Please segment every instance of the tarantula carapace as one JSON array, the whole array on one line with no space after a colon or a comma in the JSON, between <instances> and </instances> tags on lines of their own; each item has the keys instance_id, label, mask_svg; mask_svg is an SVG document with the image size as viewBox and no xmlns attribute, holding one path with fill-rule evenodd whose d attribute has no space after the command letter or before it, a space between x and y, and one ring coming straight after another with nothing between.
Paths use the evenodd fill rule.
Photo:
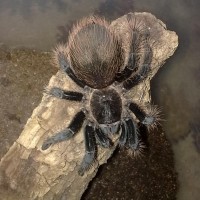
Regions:
<instances>
[{"instance_id":1,"label":"tarantula carapace","mask_svg":"<svg viewBox=\"0 0 200 200\"><path fill-rule=\"evenodd\" d=\"M140 151L141 147L140 134L138 130L137 123L133 117L133 113L141 123L148 127L155 125L157 118L157 112L151 112L147 114L141 107L127 97L128 91L145 79L150 71L150 66L152 58L152 50L149 44L149 31L144 22L138 20L136 16L128 15L126 23L130 33L129 42L130 46L128 59L126 59L125 53L120 36L113 31L105 20L97 17L89 17L82 20L73 28L68 40L67 45L59 45L55 51L55 59L60 67L76 84L84 89L84 93L76 91L66 91L56 87L50 89L46 92L51 96L72 101L79 101L81 106L80 110L71 121L68 127L55 135L45 140L42 146L42 150L45 150L53 144L69 139L80 130L84 124L85 151L85 155L80 167L79 174L83 175L89 168L94 161L96 156L96 144L109 148L112 144L109 134L120 133L119 141L119 145L129 148L134 152ZM125 65L125 60L129 61Z\"/></svg>"}]
</instances>

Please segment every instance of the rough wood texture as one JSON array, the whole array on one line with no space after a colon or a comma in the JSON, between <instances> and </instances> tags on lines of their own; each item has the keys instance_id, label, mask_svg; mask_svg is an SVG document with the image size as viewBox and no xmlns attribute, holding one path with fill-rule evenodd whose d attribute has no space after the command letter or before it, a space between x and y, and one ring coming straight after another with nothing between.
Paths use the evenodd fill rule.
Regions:
<instances>
[{"instance_id":1,"label":"rough wood texture","mask_svg":"<svg viewBox=\"0 0 200 200\"><path fill-rule=\"evenodd\" d=\"M53 200L62 199L80 199L88 184L95 175L99 165L104 164L112 154L116 146L111 149L98 148L98 161L91 170L82 177L78 175L77 170L83 157L84 151L83 135L81 130L73 139L55 145L46 151L41 151L41 146L45 138L57 132L68 125L72 117L80 108L80 104L60 100L44 95L41 103L34 111L20 136L2 159L0 163L0 199L24 200L43 199ZM175 32L166 30L166 25L149 13L136 13L147 25L150 29L150 42L153 49L152 73L145 81L129 92L134 100L143 104L150 102L150 97L149 93L150 87L150 80L167 59L173 54L178 45L178 38ZM50 79L49 87L56 86L70 90L80 90L71 80L62 73L59 72ZM126 49L126 37L128 37L128 33L124 24L126 15L112 22L111 26L121 34ZM114 141L118 140L115 136Z\"/></svg>"}]
</instances>

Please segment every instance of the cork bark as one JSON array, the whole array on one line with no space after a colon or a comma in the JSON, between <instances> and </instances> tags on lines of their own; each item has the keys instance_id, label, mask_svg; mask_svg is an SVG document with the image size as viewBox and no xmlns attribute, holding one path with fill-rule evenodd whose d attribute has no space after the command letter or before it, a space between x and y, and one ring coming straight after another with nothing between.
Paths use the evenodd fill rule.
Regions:
<instances>
[{"instance_id":1,"label":"cork bark","mask_svg":"<svg viewBox=\"0 0 200 200\"><path fill-rule=\"evenodd\" d=\"M40 200L75 199L79 199L96 173L100 165L107 162L107 159L111 156L117 145L117 136L113 137L114 145L111 149L105 149L98 147L98 156L97 161L91 169L83 176L79 176L77 171L84 154L83 129L71 139L67 141L57 144L45 151L41 151L41 146L44 140L67 126L72 118L81 108L79 103L56 99L44 94L41 102L30 117L21 134L1 160L0 165L0 199ZM166 29L166 25L149 13L134 13L142 20L144 20L150 31L150 44L153 50L153 59L151 65L151 72L147 79L129 92L133 100L142 104L146 104L150 102L150 80L164 63L174 52L178 45L178 38L175 32L170 31ZM82 91L79 87L74 84L70 78L66 77L66 75L59 71L56 75L51 78L48 87L56 86L67 90ZM126 15L110 23L113 29L121 35L125 49L126 51L126 38L129 34L125 26Z\"/></svg>"}]
</instances>

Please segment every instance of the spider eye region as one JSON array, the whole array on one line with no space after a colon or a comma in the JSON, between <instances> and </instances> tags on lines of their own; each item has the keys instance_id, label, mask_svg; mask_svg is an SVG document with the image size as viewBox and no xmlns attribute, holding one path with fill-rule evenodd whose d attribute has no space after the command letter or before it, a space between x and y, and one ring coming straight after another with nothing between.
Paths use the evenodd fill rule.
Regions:
<instances>
[{"instance_id":1,"label":"spider eye region","mask_svg":"<svg viewBox=\"0 0 200 200\"><path fill-rule=\"evenodd\" d=\"M99 124L111 124L115 122L120 121L121 117L122 109L122 101L119 94L116 90L112 89L105 89L101 90L95 90L92 95L90 103L92 113L94 117Z\"/></svg>"}]
</instances>

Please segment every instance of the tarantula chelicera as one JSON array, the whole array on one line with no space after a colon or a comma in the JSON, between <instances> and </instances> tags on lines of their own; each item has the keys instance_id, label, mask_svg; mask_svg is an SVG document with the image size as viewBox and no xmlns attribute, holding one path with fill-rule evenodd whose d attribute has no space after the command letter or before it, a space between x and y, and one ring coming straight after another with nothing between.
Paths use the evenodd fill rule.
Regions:
<instances>
[{"instance_id":1,"label":"tarantula chelicera","mask_svg":"<svg viewBox=\"0 0 200 200\"><path fill-rule=\"evenodd\" d=\"M76 84L84 89L85 93L74 91L66 91L56 87L51 88L46 92L51 96L67 100L81 102L81 109L73 118L68 127L55 135L45 140L42 146L42 150L45 150L53 144L69 139L80 130L84 123L85 154L78 173L82 176L89 168L94 161L96 156L96 143L104 147L109 148L112 144L109 134L120 133L119 140L119 145L124 146L130 149L134 152L140 151L142 147L136 120L133 119L133 113L142 125L143 124L148 127L154 126L157 120L157 112L151 112L147 114L145 110L129 99L127 93L125 93L145 79L150 71L150 66L152 58L152 50L149 44L149 30L142 21L138 20L136 16L127 15L127 26L130 33L129 42L130 46L128 60L125 65L125 52L120 37L113 31L105 20L97 17L91 17L81 20L77 25L73 27L72 31L69 37L67 45L59 45L55 52L55 59L60 67Z\"/></svg>"}]
</instances>

